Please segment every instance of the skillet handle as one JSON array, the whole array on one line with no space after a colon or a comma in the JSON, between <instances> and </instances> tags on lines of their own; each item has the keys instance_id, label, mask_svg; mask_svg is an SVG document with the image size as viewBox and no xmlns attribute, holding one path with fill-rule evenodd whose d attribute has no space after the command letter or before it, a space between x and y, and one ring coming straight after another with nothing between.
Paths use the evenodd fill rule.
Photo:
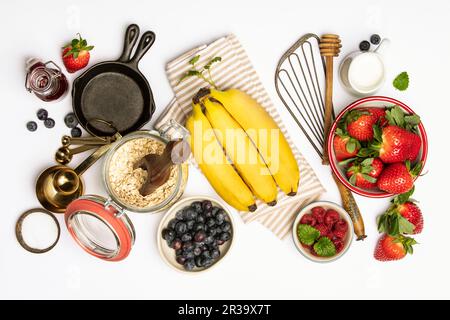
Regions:
<instances>
[{"instance_id":1,"label":"skillet handle","mask_svg":"<svg viewBox=\"0 0 450 320\"><path fill-rule=\"evenodd\" d=\"M129 61L133 47L134 47L138 39L139 35L139 28L136 24L133 24L129 25L126 31L124 45L122 53L118 61L125 63Z\"/></svg>"},{"instance_id":2,"label":"skillet handle","mask_svg":"<svg viewBox=\"0 0 450 320\"><path fill-rule=\"evenodd\" d=\"M136 51L134 55L129 62L129 64L132 64L136 69L138 65L138 64L141 59L150 48L153 44L155 40L155 33L151 31L148 31L143 34L137 47Z\"/></svg>"}]
</instances>

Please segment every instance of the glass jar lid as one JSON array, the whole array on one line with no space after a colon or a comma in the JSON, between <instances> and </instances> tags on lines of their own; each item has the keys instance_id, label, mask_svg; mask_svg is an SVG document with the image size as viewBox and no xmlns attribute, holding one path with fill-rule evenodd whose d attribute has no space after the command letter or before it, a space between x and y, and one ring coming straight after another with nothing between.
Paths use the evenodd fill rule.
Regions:
<instances>
[{"instance_id":1,"label":"glass jar lid","mask_svg":"<svg viewBox=\"0 0 450 320\"><path fill-rule=\"evenodd\" d=\"M121 208L112 202L100 196L92 195L88 195L79 198L70 203L65 212L65 222L70 234L81 247L87 252L95 257L109 261L119 261L124 259L129 255L135 240L135 231L133 226L128 217Z\"/></svg>"}]
</instances>

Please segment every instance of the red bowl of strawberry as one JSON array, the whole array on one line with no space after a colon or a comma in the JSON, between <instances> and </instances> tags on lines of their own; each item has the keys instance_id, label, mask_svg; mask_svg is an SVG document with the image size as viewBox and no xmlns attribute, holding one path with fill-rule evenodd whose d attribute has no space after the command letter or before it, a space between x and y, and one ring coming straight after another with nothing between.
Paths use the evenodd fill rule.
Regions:
<instances>
[{"instance_id":1,"label":"red bowl of strawberry","mask_svg":"<svg viewBox=\"0 0 450 320\"><path fill-rule=\"evenodd\" d=\"M335 260L342 256L349 248L353 238L353 225L350 218L345 210L337 204L326 201L318 201L310 204L302 209L297 216L294 222L292 231L294 243L299 251L307 258L315 262L330 262Z\"/></svg>"},{"instance_id":2,"label":"red bowl of strawberry","mask_svg":"<svg viewBox=\"0 0 450 320\"><path fill-rule=\"evenodd\" d=\"M417 114L405 104L397 100L381 96L374 96L360 99L354 102L342 110L331 127L328 139L328 154L332 171L343 184L352 191L363 196L374 198L388 197L409 191L422 170L427 157L428 144L425 129Z\"/></svg>"}]
</instances>

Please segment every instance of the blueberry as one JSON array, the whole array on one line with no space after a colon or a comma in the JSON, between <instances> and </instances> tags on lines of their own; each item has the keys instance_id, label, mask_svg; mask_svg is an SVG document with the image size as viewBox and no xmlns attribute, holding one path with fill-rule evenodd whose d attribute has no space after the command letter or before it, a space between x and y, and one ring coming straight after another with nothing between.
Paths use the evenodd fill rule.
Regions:
<instances>
[{"instance_id":1,"label":"blueberry","mask_svg":"<svg viewBox=\"0 0 450 320\"><path fill-rule=\"evenodd\" d=\"M166 241L171 241L175 239L176 234L174 230L168 229L164 229L162 232L163 239L168 240Z\"/></svg>"},{"instance_id":2,"label":"blueberry","mask_svg":"<svg viewBox=\"0 0 450 320\"><path fill-rule=\"evenodd\" d=\"M185 251L193 251L194 247L193 243L190 241L188 241L184 243L183 242L182 249Z\"/></svg>"},{"instance_id":3,"label":"blueberry","mask_svg":"<svg viewBox=\"0 0 450 320\"><path fill-rule=\"evenodd\" d=\"M208 236L215 236L217 232L216 233L216 228L212 228L208 230L207 233Z\"/></svg>"},{"instance_id":4,"label":"blueberry","mask_svg":"<svg viewBox=\"0 0 450 320\"><path fill-rule=\"evenodd\" d=\"M176 257L181 256L183 251L182 249L177 249L179 250L175 250L175 253Z\"/></svg>"},{"instance_id":5,"label":"blueberry","mask_svg":"<svg viewBox=\"0 0 450 320\"><path fill-rule=\"evenodd\" d=\"M198 233L197 231L194 237L194 241L197 242L203 242L205 240L206 236L205 232L203 230L199 230Z\"/></svg>"},{"instance_id":6,"label":"blueberry","mask_svg":"<svg viewBox=\"0 0 450 320\"><path fill-rule=\"evenodd\" d=\"M37 126L38 127L36 122L34 121L31 121L27 122L26 126L29 131L33 132L37 130Z\"/></svg>"},{"instance_id":7,"label":"blueberry","mask_svg":"<svg viewBox=\"0 0 450 320\"><path fill-rule=\"evenodd\" d=\"M195 265L200 268L203 267L203 258L201 256L197 256L195 259Z\"/></svg>"},{"instance_id":8,"label":"blueberry","mask_svg":"<svg viewBox=\"0 0 450 320\"><path fill-rule=\"evenodd\" d=\"M187 231L187 226L185 222L180 221L176 223L175 227L175 231L176 231L178 235L182 235L186 233Z\"/></svg>"},{"instance_id":9,"label":"blueberry","mask_svg":"<svg viewBox=\"0 0 450 320\"><path fill-rule=\"evenodd\" d=\"M182 210L181 210L177 212L175 216L177 220L183 220L183 218L184 214Z\"/></svg>"},{"instance_id":10,"label":"blueberry","mask_svg":"<svg viewBox=\"0 0 450 320\"><path fill-rule=\"evenodd\" d=\"M183 215L185 220L187 221L196 219L198 215L197 212L189 208L188 209L184 211L184 215Z\"/></svg>"},{"instance_id":11,"label":"blueberry","mask_svg":"<svg viewBox=\"0 0 450 320\"><path fill-rule=\"evenodd\" d=\"M210 251L210 254L212 259L216 259L220 257L220 250L218 249L214 249Z\"/></svg>"},{"instance_id":12,"label":"blueberry","mask_svg":"<svg viewBox=\"0 0 450 320\"><path fill-rule=\"evenodd\" d=\"M195 256L199 256L202 252L201 248L199 247L195 247L193 251L193 252Z\"/></svg>"},{"instance_id":13,"label":"blueberry","mask_svg":"<svg viewBox=\"0 0 450 320\"><path fill-rule=\"evenodd\" d=\"M215 227L213 226L217 223L216 222L213 218L209 218L211 219L206 220L206 225L209 227Z\"/></svg>"},{"instance_id":14,"label":"blueberry","mask_svg":"<svg viewBox=\"0 0 450 320\"><path fill-rule=\"evenodd\" d=\"M223 244L225 241L224 241L220 239L218 239L217 241L216 239L216 244L219 246Z\"/></svg>"},{"instance_id":15,"label":"blueberry","mask_svg":"<svg viewBox=\"0 0 450 320\"><path fill-rule=\"evenodd\" d=\"M370 48L370 43L367 41L365 40L361 42L359 46L359 49L362 51L368 51Z\"/></svg>"},{"instance_id":16,"label":"blueberry","mask_svg":"<svg viewBox=\"0 0 450 320\"><path fill-rule=\"evenodd\" d=\"M202 252L207 251L208 250L208 246L203 244L200 248L201 248Z\"/></svg>"},{"instance_id":17,"label":"blueberry","mask_svg":"<svg viewBox=\"0 0 450 320\"><path fill-rule=\"evenodd\" d=\"M210 267L214 262L215 261L211 258L207 259L205 259L204 263L204 267Z\"/></svg>"},{"instance_id":18,"label":"blueberry","mask_svg":"<svg viewBox=\"0 0 450 320\"><path fill-rule=\"evenodd\" d=\"M228 222L224 222L221 226L222 231L225 232L229 232L231 229L231 224Z\"/></svg>"},{"instance_id":19,"label":"blueberry","mask_svg":"<svg viewBox=\"0 0 450 320\"><path fill-rule=\"evenodd\" d=\"M181 236L181 241L186 242L191 241L192 239L192 235L190 233L186 233Z\"/></svg>"},{"instance_id":20,"label":"blueberry","mask_svg":"<svg viewBox=\"0 0 450 320\"><path fill-rule=\"evenodd\" d=\"M202 203L202 207L204 212L210 212L212 209L212 205L211 201L207 200L204 200Z\"/></svg>"},{"instance_id":21,"label":"blueberry","mask_svg":"<svg viewBox=\"0 0 450 320\"><path fill-rule=\"evenodd\" d=\"M169 221L167 228L174 230L175 228L175 224L176 226L177 220L175 219L173 219Z\"/></svg>"},{"instance_id":22,"label":"blueberry","mask_svg":"<svg viewBox=\"0 0 450 320\"><path fill-rule=\"evenodd\" d=\"M205 218L203 215L198 215L196 221L199 223L204 223L206 219Z\"/></svg>"},{"instance_id":23,"label":"blueberry","mask_svg":"<svg viewBox=\"0 0 450 320\"><path fill-rule=\"evenodd\" d=\"M187 228L188 230L192 230L195 224L195 221L193 220L188 221L186 222Z\"/></svg>"},{"instance_id":24,"label":"blueberry","mask_svg":"<svg viewBox=\"0 0 450 320\"><path fill-rule=\"evenodd\" d=\"M191 208L198 213L201 213L202 211L202 203L200 201L196 201L191 204Z\"/></svg>"},{"instance_id":25,"label":"blueberry","mask_svg":"<svg viewBox=\"0 0 450 320\"><path fill-rule=\"evenodd\" d=\"M55 122L52 118L48 118L44 120L44 126L47 128L53 128L55 126Z\"/></svg>"},{"instance_id":26,"label":"blueberry","mask_svg":"<svg viewBox=\"0 0 450 320\"><path fill-rule=\"evenodd\" d=\"M68 113L64 118L64 121L65 125L69 128L74 128L78 125L78 121L74 113L70 112L72 113Z\"/></svg>"},{"instance_id":27,"label":"blueberry","mask_svg":"<svg viewBox=\"0 0 450 320\"><path fill-rule=\"evenodd\" d=\"M205 230L205 225L202 223L196 223L193 228L194 232L195 231Z\"/></svg>"},{"instance_id":28,"label":"blueberry","mask_svg":"<svg viewBox=\"0 0 450 320\"><path fill-rule=\"evenodd\" d=\"M224 242L228 241L231 237L231 234L228 232L224 232L220 234L219 239L220 240L224 241Z\"/></svg>"},{"instance_id":29,"label":"blueberry","mask_svg":"<svg viewBox=\"0 0 450 320\"><path fill-rule=\"evenodd\" d=\"M171 246L174 250L177 250L181 248L182 247L182 243L180 239L176 239L172 241Z\"/></svg>"},{"instance_id":30,"label":"blueberry","mask_svg":"<svg viewBox=\"0 0 450 320\"><path fill-rule=\"evenodd\" d=\"M204 250L206 251L203 251L201 255L203 258L207 259L211 258L211 255L209 250Z\"/></svg>"},{"instance_id":31,"label":"blueberry","mask_svg":"<svg viewBox=\"0 0 450 320\"><path fill-rule=\"evenodd\" d=\"M211 211L212 215L215 216L221 209L221 208L214 206Z\"/></svg>"},{"instance_id":32,"label":"blueberry","mask_svg":"<svg viewBox=\"0 0 450 320\"><path fill-rule=\"evenodd\" d=\"M182 258L183 257L186 259L191 259L195 257L195 256L192 250L188 251L184 250L182 254Z\"/></svg>"},{"instance_id":33,"label":"blueberry","mask_svg":"<svg viewBox=\"0 0 450 320\"><path fill-rule=\"evenodd\" d=\"M182 256L177 256L176 259L177 263L181 264L179 265L184 265L186 261L186 258Z\"/></svg>"},{"instance_id":34,"label":"blueberry","mask_svg":"<svg viewBox=\"0 0 450 320\"><path fill-rule=\"evenodd\" d=\"M207 236L204 241L206 245L207 244L212 244L214 241L215 240L213 236Z\"/></svg>"},{"instance_id":35,"label":"blueberry","mask_svg":"<svg viewBox=\"0 0 450 320\"><path fill-rule=\"evenodd\" d=\"M184 266L185 270L186 270L190 271L194 269L195 265L195 263L194 259L189 259L185 261Z\"/></svg>"},{"instance_id":36,"label":"blueberry","mask_svg":"<svg viewBox=\"0 0 450 320\"><path fill-rule=\"evenodd\" d=\"M370 38L370 42L375 45L378 45L380 42L381 41L381 37L377 34L373 34Z\"/></svg>"},{"instance_id":37,"label":"blueberry","mask_svg":"<svg viewBox=\"0 0 450 320\"><path fill-rule=\"evenodd\" d=\"M74 137L81 137L82 133L81 129L77 127L73 128L71 130L71 136Z\"/></svg>"},{"instance_id":38,"label":"blueberry","mask_svg":"<svg viewBox=\"0 0 450 320\"><path fill-rule=\"evenodd\" d=\"M220 233L222 233L222 228L220 226L216 226L215 231L218 236Z\"/></svg>"},{"instance_id":39,"label":"blueberry","mask_svg":"<svg viewBox=\"0 0 450 320\"><path fill-rule=\"evenodd\" d=\"M42 108L38 110L36 114L38 119L42 121L46 120L48 117L48 111Z\"/></svg>"}]
</instances>

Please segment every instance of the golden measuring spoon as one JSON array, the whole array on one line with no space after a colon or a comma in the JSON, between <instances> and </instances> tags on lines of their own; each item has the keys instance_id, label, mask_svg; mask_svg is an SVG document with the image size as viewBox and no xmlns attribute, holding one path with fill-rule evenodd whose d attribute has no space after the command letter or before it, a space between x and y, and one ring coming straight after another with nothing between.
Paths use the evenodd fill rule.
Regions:
<instances>
[{"instance_id":1,"label":"golden measuring spoon","mask_svg":"<svg viewBox=\"0 0 450 320\"><path fill-rule=\"evenodd\" d=\"M36 196L43 207L51 212L60 213L64 212L69 203L81 196L84 192L84 184L80 176L110 149L113 144L108 144L100 147L88 157L79 165L74 169L67 166L61 165L52 166L41 173L38 178L36 184ZM118 139L120 135L116 134Z\"/></svg>"},{"instance_id":2,"label":"golden measuring spoon","mask_svg":"<svg viewBox=\"0 0 450 320\"><path fill-rule=\"evenodd\" d=\"M61 147L56 151L55 156L55 161L60 164L65 165L66 165L72 160L73 156L73 155L87 151L98 147L97 145L83 145L83 146L72 148L71 149L65 146Z\"/></svg>"}]
</instances>

